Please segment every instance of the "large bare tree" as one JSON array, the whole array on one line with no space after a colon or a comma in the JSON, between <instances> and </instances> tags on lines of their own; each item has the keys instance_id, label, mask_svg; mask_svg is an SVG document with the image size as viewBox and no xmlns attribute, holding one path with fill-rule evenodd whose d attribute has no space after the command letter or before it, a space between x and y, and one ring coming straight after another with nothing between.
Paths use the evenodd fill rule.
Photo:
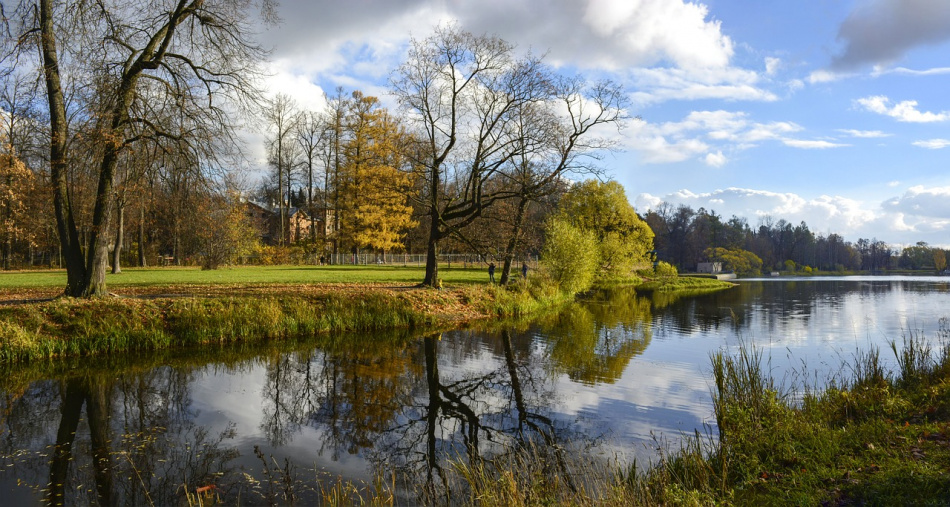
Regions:
<instances>
[{"instance_id":1,"label":"large bare tree","mask_svg":"<svg viewBox=\"0 0 950 507\"><path fill-rule=\"evenodd\" d=\"M412 41L407 59L393 74L392 85L396 96L416 126L421 143L418 162L426 171L426 186L422 196L429 220L425 285L437 284L439 241L452 237L471 244L464 231L494 205L506 201L516 210L510 220L510 239L500 255L505 262L503 278L506 282L528 205L551 193L567 174L597 171L587 158L610 146L609 138L598 133L599 126L622 124L626 114L626 100L622 88L609 82L590 84L578 77L562 77L533 55L516 56L513 46L497 37L472 35L453 25L438 27L430 38Z\"/></svg>"},{"instance_id":2,"label":"large bare tree","mask_svg":"<svg viewBox=\"0 0 950 507\"><path fill-rule=\"evenodd\" d=\"M539 59L530 55L518 58L511 44L497 37L471 34L453 25L439 26L432 36L423 40L412 40L407 59L394 73L391 80L394 93L416 127L416 134L421 141L416 161L426 171L426 185L422 197L429 219L426 271L423 285L437 285L439 242L478 219L484 210L495 202L513 196L505 187L489 184L518 152L517 133L511 126L518 108L524 104L542 100L548 92L549 76Z\"/></svg>"},{"instance_id":3,"label":"large bare tree","mask_svg":"<svg viewBox=\"0 0 950 507\"><path fill-rule=\"evenodd\" d=\"M66 296L98 296L107 294L105 279L119 165L125 152L138 143L163 143L193 154L212 150L212 144L232 139L238 113L256 102L258 76L265 53L254 42L250 21L259 18L252 8L261 7L263 16L271 12L271 0L112 0L61 2L50 0L20 0L14 13L20 24L15 36L22 56L38 48L49 110L50 164L56 222L67 273ZM96 183L91 221L83 228L75 212L80 205L70 191L70 166L76 158L70 151L73 124L95 125L94 149L81 155L94 164ZM89 233L80 235L81 227Z\"/></svg>"}]
</instances>

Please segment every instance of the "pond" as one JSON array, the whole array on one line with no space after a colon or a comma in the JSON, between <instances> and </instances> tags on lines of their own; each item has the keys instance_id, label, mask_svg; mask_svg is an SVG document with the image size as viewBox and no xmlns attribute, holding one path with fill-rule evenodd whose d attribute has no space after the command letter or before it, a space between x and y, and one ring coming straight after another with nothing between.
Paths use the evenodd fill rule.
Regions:
<instances>
[{"instance_id":1,"label":"pond","mask_svg":"<svg viewBox=\"0 0 950 507\"><path fill-rule=\"evenodd\" d=\"M616 466L653 460L660 449L678 446L681 435L716 431L710 396L710 354L750 345L762 352L774 377L789 384L820 386L833 377L848 374L846 365L861 350L878 347L887 363L895 364L888 344L908 336L946 336L950 311L950 278L847 277L831 278L741 280L734 289L695 297L641 296L628 288L595 293L560 311L521 322L494 322L480 328L416 335L400 332L362 336L317 337L278 345L167 352L150 357L125 357L31 366L4 371L0 386L0 489L6 504L37 504L61 499L69 504L187 504L185 494L209 487L229 504L286 503L290 496L308 505L341 479L371 486L380 478L396 485L401 498L410 503L419 490L445 487L453 462L498 455L528 445L569 473L594 463Z\"/></svg>"}]
</instances>

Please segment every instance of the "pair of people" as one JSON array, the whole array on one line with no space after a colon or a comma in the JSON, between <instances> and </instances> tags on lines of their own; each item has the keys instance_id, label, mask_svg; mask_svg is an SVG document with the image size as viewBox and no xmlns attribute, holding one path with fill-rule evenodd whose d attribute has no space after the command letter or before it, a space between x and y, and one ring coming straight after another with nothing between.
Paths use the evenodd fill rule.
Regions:
<instances>
[{"instance_id":1,"label":"pair of people","mask_svg":"<svg viewBox=\"0 0 950 507\"><path fill-rule=\"evenodd\" d=\"M493 262L489 264L488 271L489 277L491 283L495 283L495 279L494 275L496 268L495 264ZM528 270L528 266L526 262L523 262L521 270L523 279L526 279Z\"/></svg>"}]
</instances>

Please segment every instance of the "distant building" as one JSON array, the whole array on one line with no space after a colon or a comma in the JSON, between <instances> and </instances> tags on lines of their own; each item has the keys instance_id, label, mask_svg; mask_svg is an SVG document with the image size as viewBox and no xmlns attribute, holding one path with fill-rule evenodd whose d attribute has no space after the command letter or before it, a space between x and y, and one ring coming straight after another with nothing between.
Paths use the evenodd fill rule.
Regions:
<instances>
[{"instance_id":1,"label":"distant building","mask_svg":"<svg viewBox=\"0 0 950 507\"><path fill-rule=\"evenodd\" d=\"M333 214L332 210L317 210L316 216L312 218L301 208L291 207L287 216L288 234L287 243L296 243L308 240L310 236L311 225L314 228L317 240L326 240L331 230L329 222L332 221ZM273 245L278 243L280 236L279 230L280 210L275 207L268 206L250 201L246 201L246 214L257 229L259 237L264 244ZM328 215L332 220L327 220Z\"/></svg>"},{"instance_id":2,"label":"distant building","mask_svg":"<svg viewBox=\"0 0 950 507\"><path fill-rule=\"evenodd\" d=\"M697 273L703 273L718 274L722 272L722 262L704 262L702 263L698 263L697 268Z\"/></svg>"}]
</instances>

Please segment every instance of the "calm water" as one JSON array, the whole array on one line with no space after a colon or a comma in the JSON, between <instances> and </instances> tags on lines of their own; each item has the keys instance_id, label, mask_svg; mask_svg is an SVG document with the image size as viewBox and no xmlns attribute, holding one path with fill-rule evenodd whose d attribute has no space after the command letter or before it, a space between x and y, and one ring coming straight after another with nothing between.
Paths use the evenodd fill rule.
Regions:
<instances>
[{"instance_id":1,"label":"calm water","mask_svg":"<svg viewBox=\"0 0 950 507\"><path fill-rule=\"evenodd\" d=\"M529 441L559 460L566 454L616 462L654 458L658 441L676 445L681 434L715 429L710 398L710 354L751 343L764 352L777 379L821 385L859 351L876 345L893 364L887 343L912 333L935 337L950 317L950 279L850 277L742 281L736 289L693 298L641 297L628 290L597 294L561 312L529 323L499 324L488 331L468 330L416 336L370 336L333 340L325 337L281 348L189 351L148 358L117 358L6 371L0 381L0 490L5 504L36 504L53 495L64 495L68 504L90 504L98 497L117 504L184 504L184 491L213 484L230 503L257 504L280 496L289 482L303 504L338 478L370 482L377 471L394 470L398 482L437 483L449 460L494 455Z\"/></svg>"}]
</instances>

